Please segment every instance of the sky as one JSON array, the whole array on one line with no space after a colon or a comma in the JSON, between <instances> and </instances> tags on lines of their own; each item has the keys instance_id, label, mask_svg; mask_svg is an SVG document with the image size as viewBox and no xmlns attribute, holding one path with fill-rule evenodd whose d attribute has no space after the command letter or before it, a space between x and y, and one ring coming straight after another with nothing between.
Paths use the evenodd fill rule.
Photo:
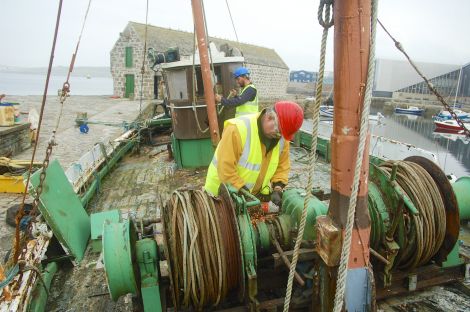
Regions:
<instances>
[{"instance_id":1,"label":"sky","mask_svg":"<svg viewBox=\"0 0 470 312\"><path fill-rule=\"evenodd\" d=\"M411 57L417 61L461 65L470 62L470 0L380 0L378 14L380 19L396 39L401 42ZM243 42L272 48L278 53L291 70L318 70L320 44L322 29L317 20L318 0L292 0L288 1L274 0L227 0L232 14L239 40ZM0 0L0 41L0 65L28 67L48 67L59 0ZM110 66L110 52L120 33L130 21L145 23L147 0L92 0L75 66ZM55 66L68 66L75 48L89 0L64 0L59 33L54 61ZM165 1L149 0L148 23L152 25L187 31L193 31L191 0L173 0ZM209 36L236 40L225 0L204 0ZM404 59L382 30L378 29L376 54L378 58ZM333 63L333 29L330 29L326 68L332 71Z\"/></svg>"}]
</instances>

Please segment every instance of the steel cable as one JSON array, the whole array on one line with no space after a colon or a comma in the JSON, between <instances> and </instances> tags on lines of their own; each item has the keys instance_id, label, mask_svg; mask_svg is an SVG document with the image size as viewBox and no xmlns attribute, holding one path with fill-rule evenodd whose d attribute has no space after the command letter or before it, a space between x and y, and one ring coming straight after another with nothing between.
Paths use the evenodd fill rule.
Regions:
<instances>
[{"instance_id":1,"label":"steel cable","mask_svg":"<svg viewBox=\"0 0 470 312\"><path fill-rule=\"evenodd\" d=\"M236 240L237 235L234 228L233 215L222 201L211 197L203 191L197 190L176 190L172 195L164 209L165 235L169 247L167 258L170 268L175 308L182 306L186 308L192 307L199 311L210 305L217 306L226 296L228 292L235 289L239 284L241 269L240 256L238 250L240 244Z\"/></svg>"},{"instance_id":2,"label":"steel cable","mask_svg":"<svg viewBox=\"0 0 470 312\"><path fill-rule=\"evenodd\" d=\"M419 212L417 215L410 214L406 209L404 217L405 233L404 246L401 246L399 254L397 255L398 267L401 269L412 269L425 264L429 262L438 251L444 240L446 229L446 213L443 199L437 185L428 172L419 165L415 163L407 161L390 161L381 164L379 168L389 177L391 177L393 167L397 165L396 181L409 197Z\"/></svg>"},{"instance_id":3,"label":"steel cable","mask_svg":"<svg viewBox=\"0 0 470 312\"><path fill-rule=\"evenodd\" d=\"M452 117L458 124L463 130L465 135L470 138L470 130L466 128L465 124L463 122L457 115L447 102L438 91L430 81L420 70L411 58L404 49L402 44L394 38L381 22L380 19L378 22L383 29L392 40L397 48L406 58L410 64L415 70L419 76L423 79L429 89L438 99L444 107L450 113Z\"/></svg>"}]
</instances>

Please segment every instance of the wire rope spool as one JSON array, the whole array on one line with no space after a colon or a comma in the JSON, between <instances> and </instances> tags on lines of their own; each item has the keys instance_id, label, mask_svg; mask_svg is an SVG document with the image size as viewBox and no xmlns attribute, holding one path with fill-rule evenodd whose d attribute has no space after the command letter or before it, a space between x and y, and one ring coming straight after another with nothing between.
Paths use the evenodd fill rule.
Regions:
<instances>
[{"instance_id":1,"label":"wire rope spool","mask_svg":"<svg viewBox=\"0 0 470 312\"><path fill-rule=\"evenodd\" d=\"M107 283L112 299L116 301L121 296L129 293L136 294L140 283L139 278L139 274L136 265L137 263L135 250L136 236L134 226L132 221L127 220L121 223L104 223L103 232L103 258L105 267Z\"/></svg>"},{"instance_id":2,"label":"wire rope spool","mask_svg":"<svg viewBox=\"0 0 470 312\"><path fill-rule=\"evenodd\" d=\"M417 156L413 156L405 159L405 161L410 161L418 164L428 172L431 176L439 190L442 199L444 203L445 211L445 220L446 228L444 240L436 255L434 257L435 261L440 264L446 260L447 255L451 252L458 240L460 228L460 219L458 202L455 193L451 184L444 172L433 162L423 157Z\"/></svg>"},{"instance_id":3,"label":"wire rope spool","mask_svg":"<svg viewBox=\"0 0 470 312\"><path fill-rule=\"evenodd\" d=\"M446 233L447 226L446 217L445 197L436 181L437 171L427 172L432 167L427 167L428 163L417 158L406 161L391 161L385 162L379 166L380 170L397 186L394 187L404 193L405 198L412 202L401 212L392 210L400 208L394 206L390 207L389 215L400 220L397 231L391 235L397 240L400 247L395 263L398 268L406 270L415 268L423 265L427 263L440 251L443 244Z\"/></svg>"},{"instance_id":4,"label":"wire rope spool","mask_svg":"<svg viewBox=\"0 0 470 312\"><path fill-rule=\"evenodd\" d=\"M213 198L203 191L197 190L178 190L173 192L168 202L164 207L162 213L162 221L164 230L165 250L165 257L168 262L170 277L170 289L172 293L173 303L176 309L192 307L198 311L210 306L216 306L225 299L227 295L238 288L243 280L243 272L239 237L233 204L222 198Z\"/></svg>"}]
</instances>

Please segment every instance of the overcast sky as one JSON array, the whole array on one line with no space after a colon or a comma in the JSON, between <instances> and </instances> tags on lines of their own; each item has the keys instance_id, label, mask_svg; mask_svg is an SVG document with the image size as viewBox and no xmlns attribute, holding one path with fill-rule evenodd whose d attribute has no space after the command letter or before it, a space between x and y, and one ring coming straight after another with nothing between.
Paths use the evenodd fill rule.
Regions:
<instances>
[{"instance_id":1,"label":"overcast sky","mask_svg":"<svg viewBox=\"0 0 470 312\"><path fill-rule=\"evenodd\" d=\"M411 56L418 61L453 64L462 64L470 62L470 0L379 0L379 17L392 34L400 41ZM275 49L291 69L317 70L319 61L319 50L322 30L316 19L319 0L292 0L288 1L274 0L228 0L240 41ZM0 65L32 67L47 67L48 63L59 0L0 0L1 26ZM145 23L146 0L93 0L75 66L110 66L109 54L120 33L129 21ZM78 38L88 0L64 0L59 34L54 64L68 66ZM149 24L187 31L193 31L191 0L171 0L165 1L149 0ZM204 0L209 35L234 40L235 36L224 0ZM403 59L383 31L378 29L377 58ZM332 47L333 29L330 33L327 69L332 70Z\"/></svg>"}]
</instances>

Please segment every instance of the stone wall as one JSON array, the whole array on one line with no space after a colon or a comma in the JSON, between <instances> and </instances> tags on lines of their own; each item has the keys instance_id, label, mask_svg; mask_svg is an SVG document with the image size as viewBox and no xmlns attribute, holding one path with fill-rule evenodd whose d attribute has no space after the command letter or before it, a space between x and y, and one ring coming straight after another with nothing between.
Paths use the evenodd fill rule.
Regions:
<instances>
[{"instance_id":1,"label":"stone wall","mask_svg":"<svg viewBox=\"0 0 470 312\"><path fill-rule=\"evenodd\" d=\"M30 133L30 126L29 122L24 124L20 124L9 127L0 127L0 157L10 157L15 155L30 147L31 146Z\"/></svg>"},{"instance_id":2,"label":"stone wall","mask_svg":"<svg viewBox=\"0 0 470 312\"><path fill-rule=\"evenodd\" d=\"M110 54L111 66L111 73L113 78L114 92L115 96L125 97L125 74L134 74L134 99L140 99L142 55L143 47L143 43L132 26L129 24L121 34ZM273 100L286 98L286 94L289 76L289 68L284 68L253 64L246 64L252 73L252 79L254 83L259 91L259 98L262 100ZM144 99L152 99L154 96L154 72L150 69L150 65L146 56L146 67L143 82L143 91ZM133 47L133 67L129 68L125 67L125 47Z\"/></svg>"},{"instance_id":3,"label":"stone wall","mask_svg":"<svg viewBox=\"0 0 470 312\"><path fill-rule=\"evenodd\" d=\"M284 68L269 67L263 65L247 64L247 67L250 69L252 81L257 88L259 93L258 95L260 100L273 100L282 99L286 97L287 85L288 87L289 70Z\"/></svg>"},{"instance_id":4,"label":"stone wall","mask_svg":"<svg viewBox=\"0 0 470 312\"><path fill-rule=\"evenodd\" d=\"M126 85L125 74L134 74L134 99L140 99L142 77L141 72L143 53L143 44L138 37L134 30L128 26L120 35L120 37L111 51L110 56L111 63L110 66L113 79L113 94L124 98L125 94ZM154 72L150 69L148 59L146 55L146 63L142 86L143 99L152 99L154 92ZM125 61L126 57L125 52L126 47L133 47L133 67L125 67Z\"/></svg>"}]
</instances>

